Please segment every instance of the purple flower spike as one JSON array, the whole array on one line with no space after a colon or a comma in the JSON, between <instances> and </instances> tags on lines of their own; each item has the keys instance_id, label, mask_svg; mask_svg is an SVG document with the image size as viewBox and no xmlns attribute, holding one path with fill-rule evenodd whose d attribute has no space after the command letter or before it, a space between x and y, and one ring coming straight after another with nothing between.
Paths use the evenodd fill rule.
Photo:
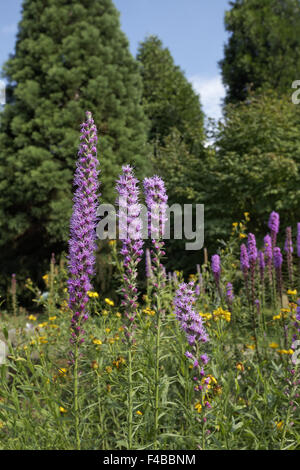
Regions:
<instances>
[{"instance_id":1,"label":"purple flower spike","mask_svg":"<svg viewBox=\"0 0 300 470\"><path fill-rule=\"evenodd\" d=\"M297 223L297 255L299 259L300 257L300 223Z\"/></svg>"},{"instance_id":2,"label":"purple flower spike","mask_svg":"<svg viewBox=\"0 0 300 470\"><path fill-rule=\"evenodd\" d=\"M283 260L283 259L280 248L279 247L275 247L274 250L274 265L275 269L277 269L281 268Z\"/></svg>"},{"instance_id":3,"label":"purple flower spike","mask_svg":"<svg viewBox=\"0 0 300 470\"><path fill-rule=\"evenodd\" d=\"M142 223L141 216L141 206L139 202L139 196L138 181L134 176L133 169L128 165L122 166L122 173L118 179L116 189L119 195L117 202L119 208L118 215L119 219L120 237L123 241L122 248L120 252L123 257L123 265L124 269L123 282L123 297L122 304L125 308L125 314L130 323L127 327L125 324L125 334L129 342L132 341L132 333L133 325L136 313L138 294L137 285L137 267L143 253Z\"/></svg>"},{"instance_id":4,"label":"purple flower spike","mask_svg":"<svg viewBox=\"0 0 300 470\"><path fill-rule=\"evenodd\" d=\"M217 286L219 286L219 285L221 270L220 256L216 254L217 255L213 255L211 259L211 267Z\"/></svg>"},{"instance_id":5,"label":"purple flower spike","mask_svg":"<svg viewBox=\"0 0 300 470\"><path fill-rule=\"evenodd\" d=\"M248 236L248 256L250 264L250 269L253 265L255 266L257 259L257 251L255 235L251 233L249 233Z\"/></svg>"},{"instance_id":6,"label":"purple flower spike","mask_svg":"<svg viewBox=\"0 0 300 470\"><path fill-rule=\"evenodd\" d=\"M288 272L289 281L291 286L293 285L293 249L292 232L292 228L287 226L286 231L286 237L284 250L285 250L287 258Z\"/></svg>"},{"instance_id":7,"label":"purple flower spike","mask_svg":"<svg viewBox=\"0 0 300 470\"><path fill-rule=\"evenodd\" d=\"M70 222L70 233L68 262L70 277L68 281L69 299L69 308L73 311L73 316L71 324L71 343L82 344L84 331L81 326L87 317L86 306L88 302L88 297L87 292L92 289L90 279L94 272L95 258L94 253L96 249L96 230L98 199L98 189L99 187L97 166L98 164L96 144L97 142L97 130L90 112L86 112L86 121L81 126L80 144L79 148L77 166L74 178L74 184L77 188L73 199L74 203L73 207L73 211Z\"/></svg>"},{"instance_id":8,"label":"purple flower spike","mask_svg":"<svg viewBox=\"0 0 300 470\"><path fill-rule=\"evenodd\" d=\"M273 252L274 268L275 266L277 285L277 289L281 299L282 297L282 267L283 259L280 248L279 247L275 247Z\"/></svg>"},{"instance_id":9,"label":"purple flower spike","mask_svg":"<svg viewBox=\"0 0 300 470\"><path fill-rule=\"evenodd\" d=\"M165 229L165 224L167 220L167 216L166 216L168 196L167 196L165 187L164 182L159 176L155 176L144 179L144 188L146 203L148 210L148 227L149 235L153 241L153 239L159 239L163 238L164 233Z\"/></svg>"},{"instance_id":10,"label":"purple flower spike","mask_svg":"<svg viewBox=\"0 0 300 470\"><path fill-rule=\"evenodd\" d=\"M165 224L167 220L167 215L166 217L168 196L167 197L164 181L158 176L154 176L150 178L145 178L143 183L148 215L148 233L152 240L152 245L151 256L152 254L151 265L153 268L154 286L159 289L161 281L165 278L164 269L161 263L161 257L165 255L163 237L165 230Z\"/></svg>"},{"instance_id":11,"label":"purple flower spike","mask_svg":"<svg viewBox=\"0 0 300 470\"><path fill-rule=\"evenodd\" d=\"M198 376L199 384L194 390L201 390L201 379L204 374L203 369L199 364L206 364L209 359L206 354L202 354L199 359L198 353L199 349L202 344L206 343L209 339L200 315L196 313L193 307L195 301L194 282L187 283L182 283L176 291L174 300L175 314L182 330L184 331L188 342L190 346L190 350L185 353L186 356L193 361L193 366L198 368Z\"/></svg>"},{"instance_id":12,"label":"purple flower spike","mask_svg":"<svg viewBox=\"0 0 300 470\"><path fill-rule=\"evenodd\" d=\"M255 300L255 270L257 259L257 253L256 240L254 234L250 233L249 232L248 239L248 255L250 266L251 286L251 290L252 300L253 304Z\"/></svg>"},{"instance_id":13,"label":"purple flower spike","mask_svg":"<svg viewBox=\"0 0 300 470\"><path fill-rule=\"evenodd\" d=\"M243 244L241 245L240 254L240 263L241 269L244 274L244 275L248 273L248 271L250 268L248 253L247 248L245 244Z\"/></svg>"},{"instance_id":14,"label":"purple flower spike","mask_svg":"<svg viewBox=\"0 0 300 470\"><path fill-rule=\"evenodd\" d=\"M274 211L270 214L268 225L268 226L271 232L272 246L274 248L276 244L277 235L279 231L280 220L279 215L279 214Z\"/></svg>"},{"instance_id":15,"label":"purple flower spike","mask_svg":"<svg viewBox=\"0 0 300 470\"><path fill-rule=\"evenodd\" d=\"M226 286L226 296L228 305L230 308L234 299L233 288L232 284L229 281Z\"/></svg>"}]
</instances>

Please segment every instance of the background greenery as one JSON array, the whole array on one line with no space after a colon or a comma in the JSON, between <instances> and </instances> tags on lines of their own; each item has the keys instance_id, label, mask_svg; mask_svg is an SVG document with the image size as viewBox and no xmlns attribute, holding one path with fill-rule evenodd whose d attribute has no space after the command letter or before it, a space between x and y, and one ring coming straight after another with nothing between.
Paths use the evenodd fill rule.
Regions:
<instances>
[{"instance_id":1,"label":"background greenery","mask_svg":"<svg viewBox=\"0 0 300 470\"><path fill-rule=\"evenodd\" d=\"M0 218L1 282L3 288L13 271L24 278L29 274L35 279L41 277L53 251L57 257L66 250L72 201L72 182L78 142L78 129L87 108L93 112L100 136L99 155L101 166L101 201L115 202L114 182L124 161L133 164L139 179L155 172L165 179L170 203L205 203L205 245L210 253L216 249L220 239L227 240L232 222L242 219L244 212L251 212L250 228L264 234L269 213L273 210L279 211L283 224L295 224L299 219L299 107L291 102L292 82L299 77L300 6L298 0L235 0L225 16L225 27L230 34L220 66L227 93L223 108L224 116L222 122L211 122L206 126L200 100L180 68L175 64L170 52L156 36L142 38L136 59L130 54L127 39L120 28L119 15L111 0L74 0L67 2L60 0L25 0L14 53L4 66L4 76L8 82L8 101L0 115ZM182 258L183 242L171 241L168 245L168 269L183 269L187 273L194 271L196 263L203 260L203 252L189 252ZM99 273L97 283L108 291L113 287L107 247L101 244L98 255Z\"/></svg>"}]
</instances>

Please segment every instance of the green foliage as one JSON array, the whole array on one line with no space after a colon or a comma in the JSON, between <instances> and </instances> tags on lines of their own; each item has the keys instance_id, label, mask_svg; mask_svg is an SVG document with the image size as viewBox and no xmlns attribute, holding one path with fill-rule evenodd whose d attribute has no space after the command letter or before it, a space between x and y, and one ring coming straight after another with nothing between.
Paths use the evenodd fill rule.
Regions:
<instances>
[{"instance_id":1,"label":"green foliage","mask_svg":"<svg viewBox=\"0 0 300 470\"><path fill-rule=\"evenodd\" d=\"M158 140L161 144L167 136L171 133L172 128L176 128L180 133L185 143L189 145L189 150L196 151L197 147L202 141L204 136L203 127L203 114L198 96L194 91L191 84L189 83L180 67L176 66L169 50L163 47L162 42L155 36L151 36L141 43L138 51L137 58L140 63L141 73L143 81L143 98L145 113L150 120L151 126L149 136L149 140Z\"/></svg>"},{"instance_id":2,"label":"green foliage","mask_svg":"<svg viewBox=\"0 0 300 470\"><path fill-rule=\"evenodd\" d=\"M88 0L68 2L57 0L25 0L18 32L15 52L5 65L4 74L9 84L9 100L1 116L0 147L0 244L7 257L3 262L8 272L16 272L16 264L30 264L29 256L35 255L30 269L35 269L36 260L42 261L54 250L60 252L67 239L72 200L72 183L77 151L77 130L84 117L84 110L92 110L99 132L99 155L101 162L102 200L114 203L113 185L123 162L134 164L139 177L145 174L149 164L146 136L148 124L141 105L142 84L137 64L129 52L127 39L120 29L118 13L110 0Z\"/></svg>"},{"instance_id":3,"label":"green foliage","mask_svg":"<svg viewBox=\"0 0 300 470\"><path fill-rule=\"evenodd\" d=\"M155 296L151 292L139 303L135 323L135 343L132 347L132 449L186 450L299 449L299 364L291 375L291 350L284 349L284 326L290 344L295 331L296 291L288 293L288 308L281 309L278 295L273 308L261 298L262 286L256 271L256 292L261 301L261 315L257 316L256 332L257 349L253 338L252 317L257 313L247 301L242 274L239 269L239 233L245 233L236 227L226 245L220 250L222 269L219 293L216 287L209 264L201 266L202 282L194 307L201 315L210 339L207 343L200 345L199 354L206 352L210 359L204 368L205 377L210 383L205 395L194 391L194 376L199 373L185 355L188 345L186 338L173 312L172 300L179 283L174 280L161 287ZM2 310L2 323L0 339L8 344L8 354L5 364L0 364L0 449L5 450L65 450L75 449L74 367L68 363L70 348L70 313L67 306L68 296L66 290L67 273L63 262L58 266L52 259L49 272L43 276L43 292L28 279L26 286L36 307L36 315L20 314L15 317ZM105 299L103 295L93 292L89 299L90 316L85 325L85 341L80 348L78 387L79 437L81 450L123 450L128 448L128 346L124 334L124 313L118 300ZM155 374L156 362L157 314L161 314L159 360L159 383ZM235 297L229 311L225 295L227 281L233 282ZM158 384L159 426L155 435L155 392ZM272 317L281 315L285 325ZM266 294L271 287L265 281ZM113 244L113 258L118 250ZM198 283L198 275L192 275L193 280ZM156 307L158 300L161 306L159 311ZM177 277L183 282L181 273ZM208 401L211 408L203 404Z\"/></svg>"},{"instance_id":4,"label":"green foliage","mask_svg":"<svg viewBox=\"0 0 300 470\"><path fill-rule=\"evenodd\" d=\"M207 180L210 193L206 205L206 219L209 223L206 227L209 231L208 236L213 234L210 230L215 230L219 237L224 237L232 222L241 220L244 212L250 212L251 220L251 229L265 233L269 214L273 210L279 211L282 224L295 225L299 220L299 211L300 197L299 182L300 148L298 139L300 124L298 108L291 101L289 97L278 98L275 94L270 92L257 96L251 95L246 102L228 106L225 121L220 123L216 136L216 154L213 159Z\"/></svg>"},{"instance_id":5,"label":"green foliage","mask_svg":"<svg viewBox=\"0 0 300 470\"><path fill-rule=\"evenodd\" d=\"M254 90L266 87L277 90L281 93L288 93L291 88L292 82L298 78L300 67L300 5L298 0L237 0L230 2L231 10L226 12L225 21L225 26L230 35L224 51L224 59L220 61L224 83L227 87L227 93L226 102L237 102L245 99L250 86Z\"/></svg>"}]
</instances>

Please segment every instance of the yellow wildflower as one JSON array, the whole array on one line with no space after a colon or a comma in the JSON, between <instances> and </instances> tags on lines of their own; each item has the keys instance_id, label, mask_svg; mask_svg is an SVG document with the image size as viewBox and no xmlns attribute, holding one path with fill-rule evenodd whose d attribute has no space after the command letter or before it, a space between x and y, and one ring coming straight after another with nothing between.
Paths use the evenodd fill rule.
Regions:
<instances>
[{"instance_id":1,"label":"yellow wildflower","mask_svg":"<svg viewBox=\"0 0 300 470\"><path fill-rule=\"evenodd\" d=\"M100 345L102 345L102 341L100 339L94 338L93 340L93 344Z\"/></svg>"},{"instance_id":2,"label":"yellow wildflower","mask_svg":"<svg viewBox=\"0 0 300 470\"><path fill-rule=\"evenodd\" d=\"M199 414L200 412L201 414L202 408L202 406L200 402L198 402L195 404L195 408Z\"/></svg>"},{"instance_id":3,"label":"yellow wildflower","mask_svg":"<svg viewBox=\"0 0 300 470\"><path fill-rule=\"evenodd\" d=\"M144 415L143 414L139 409L137 412L136 410L136 414L140 416Z\"/></svg>"},{"instance_id":4,"label":"yellow wildflower","mask_svg":"<svg viewBox=\"0 0 300 470\"><path fill-rule=\"evenodd\" d=\"M50 318L49 316L49 321L53 321L56 320L57 317L55 316L51 316Z\"/></svg>"},{"instance_id":5,"label":"yellow wildflower","mask_svg":"<svg viewBox=\"0 0 300 470\"><path fill-rule=\"evenodd\" d=\"M31 321L36 321L37 319L37 317L36 316L31 314L32 315L29 315L28 319Z\"/></svg>"},{"instance_id":6,"label":"yellow wildflower","mask_svg":"<svg viewBox=\"0 0 300 470\"><path fill-rule=\"evenodd\" d=\"M282 429L284 425L284 421L279 421L281 422L276 422L276 426L278 430L281 430Z\"/></svg>"},{"instance_id":7,"label":"yellow wildflower","mask_svg":"<svg viewBox=\"0 0 300 470\"><path fill-rule=\"evenodd\" d=\"M297 290L296 289L292 290L289 289L287 292L288 295L297 295Z\"/></svg>"},{"instance_id":8,"label":"yellow wildflower","mask_svg":"<svg viewBox=\"0 0 300 470\"><path fill-rule=\"evenodd\" d=\"M59 409L61 413L67 413L67 410L62 406L60 406Z\"/></svg>"},{"instance_id":9,"label":"yellow wildflower","mask_svg":"<svg viewBox=\"0 0 300 470\"><path fill-rule=\"evenodd\" d=\"M109 306L114 306L114 301L109 299L110 298L105 298L104 300L106 304L111 305Z\"/></svg>"},{"instance_id":10,"label":"yellow wildflower","mask_svg":"<svg viewBox=\"0 0 300 470\"><path fill-rule=\"evenodd\" d=\"M278 343L274 342L270 342L272 343L269 343L269 347L275 349L279 347Z\"/></svg>"},{"instance_id":11,"label":"yellow wildflower","mask_svg":"<svg viewBox=\"0 0 300 470\"><path fill-rule=\"evenodd\" d=\"M97 292L89 291L88 290L87 295L91 298L98 298L99 296L99 294Z\"/></svg>"}]
</instances>

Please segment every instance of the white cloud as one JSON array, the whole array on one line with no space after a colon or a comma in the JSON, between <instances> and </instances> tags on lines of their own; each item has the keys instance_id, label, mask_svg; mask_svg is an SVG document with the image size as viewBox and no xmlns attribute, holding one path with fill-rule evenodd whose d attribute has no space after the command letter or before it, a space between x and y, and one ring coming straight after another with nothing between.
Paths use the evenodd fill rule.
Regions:
<instances>
[{"instance_id":1,"label":"white cloud","mask_svg":"<svg viewBox=\"0 0 300 470\"><path fill-rule=\"evenodd\" d=\"M17 24L15 23L11 23L13 24L3 25L5 26L1 27L0 32L3 34L16 34L17 32Z\"/></svg>"},{"instance_id":2,"label":"white cloud","mask_svg":"<svg viewBox=\"0 0 300 470\"><path fill-rule=\"evenodd\" d=\"M210 117L216 119L220 119L222 116L221 101L225 96L225 89L222 83L221 76L217 76L209 78L206 78L199 75L196 75L189 78L189 80L192 84L194 89L200 96L200 100L204 111L207 117Z\"/></svg>"}]
</instances>

